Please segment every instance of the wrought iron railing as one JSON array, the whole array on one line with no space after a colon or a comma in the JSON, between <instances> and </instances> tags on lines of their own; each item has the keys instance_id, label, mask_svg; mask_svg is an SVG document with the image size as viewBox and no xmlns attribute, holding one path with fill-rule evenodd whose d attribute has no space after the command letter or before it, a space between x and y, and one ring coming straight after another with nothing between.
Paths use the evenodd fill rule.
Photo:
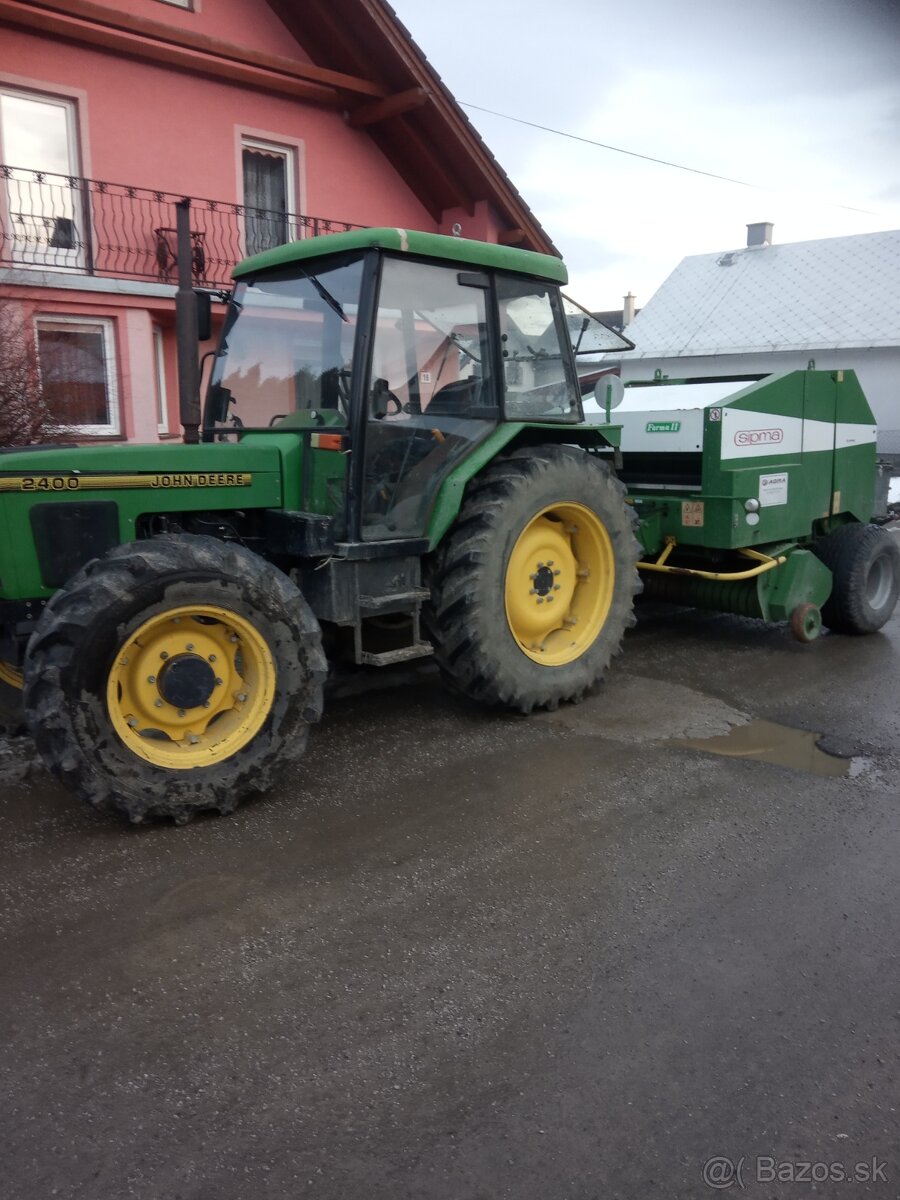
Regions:
<instances>
[{"instance_id":1,"label":"wrought iron railing","mask_svg":"<svg viewBox=\"0 0 900 1200\"><path fill-rule=\"evenodd\" d=\"M174 283L176 271L176 234L175 205L186 198L180 194L0 165L0 266L37 268L111 277L124 277ZM281 212L215 200L190 198L194 280L197 285L212 287L227 285L232 267L246 256L292 241L324 233L344 231L364 226L311 216Z\"/></svg>"}]
</instances>

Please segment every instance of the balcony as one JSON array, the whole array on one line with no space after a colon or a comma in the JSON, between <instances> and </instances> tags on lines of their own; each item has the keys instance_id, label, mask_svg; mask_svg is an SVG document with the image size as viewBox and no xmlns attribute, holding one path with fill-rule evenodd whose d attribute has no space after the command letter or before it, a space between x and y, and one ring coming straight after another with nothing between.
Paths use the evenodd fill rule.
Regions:
<instances>
[{"instance_id":1,"label":"balcony","mask_svg":"<svg viewBox=\"0 0 900 1200\"><path fill-rule=\"evenodd\" d=\"M125 185L0 165L0 268L18 268L167 283L176 283L176 204L186 199L183 195ZM301 214L290 214L208 199L190 198L193 278L198 287L227 287L233 266L244 257L296 240L327 233L346 231L364 226Z\"/></svg>"}]
</instances>

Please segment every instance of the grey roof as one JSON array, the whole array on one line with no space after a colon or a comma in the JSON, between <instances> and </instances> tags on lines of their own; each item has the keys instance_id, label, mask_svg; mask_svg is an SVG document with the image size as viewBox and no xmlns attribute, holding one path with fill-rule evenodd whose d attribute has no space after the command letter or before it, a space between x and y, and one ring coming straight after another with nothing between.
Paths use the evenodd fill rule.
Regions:
<instances>
[{"instance_id":1,"label":"grey roof","mask_svg":"<svg viewBox=\"0 0 900 1200\"><path fill-rule=\"evenodd\" d=\"M795 243L747 248L685 258L646 304L627 332L637 346L628 359L774 351L835 349L900 345L900 230Z\"/></svg>"}]
</instances>

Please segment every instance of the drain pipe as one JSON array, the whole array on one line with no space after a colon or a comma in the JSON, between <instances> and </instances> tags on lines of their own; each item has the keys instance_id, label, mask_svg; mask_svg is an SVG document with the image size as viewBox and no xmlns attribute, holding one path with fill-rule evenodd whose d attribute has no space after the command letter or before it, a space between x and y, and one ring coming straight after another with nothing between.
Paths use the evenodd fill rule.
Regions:
<instances>
[{"instance_id":1,"label":"drain pipe","mask_svg":"<svg viewBox=\"0 0 900 1200\"><path fill-rule=\"evenodd\" d=\"M200 406L199 390L200 380L198 357L199 322L198 317L198 301L193 286L193 259L190 223L190 200L186 198L176 203L177 263L178 284L175 304L178 387L180 414L184 443L199 444Z\"/></svg>"}]
</instances>

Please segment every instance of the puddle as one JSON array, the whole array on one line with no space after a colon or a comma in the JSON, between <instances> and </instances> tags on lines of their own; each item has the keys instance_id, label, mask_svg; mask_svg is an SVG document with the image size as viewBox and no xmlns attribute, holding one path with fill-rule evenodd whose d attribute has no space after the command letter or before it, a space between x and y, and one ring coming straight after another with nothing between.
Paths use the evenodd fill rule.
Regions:
<instances>
[{"instance_id":1,"label":"puddle","mask_svg":"<svg viewBox=\"0 0 900 1200\"><path fill-rule=\"evenodd\" d=\"M679 739L678 744L698 750L729 757L757 759L771 764L792 768L825 777L846 777L858 773L853 769L854 759L833 756L821 750L817 744L821 734L787 727L764 720L755 720L747 724L735 726L727 735L700 739Z\"/></svg>"}]
</instances>

